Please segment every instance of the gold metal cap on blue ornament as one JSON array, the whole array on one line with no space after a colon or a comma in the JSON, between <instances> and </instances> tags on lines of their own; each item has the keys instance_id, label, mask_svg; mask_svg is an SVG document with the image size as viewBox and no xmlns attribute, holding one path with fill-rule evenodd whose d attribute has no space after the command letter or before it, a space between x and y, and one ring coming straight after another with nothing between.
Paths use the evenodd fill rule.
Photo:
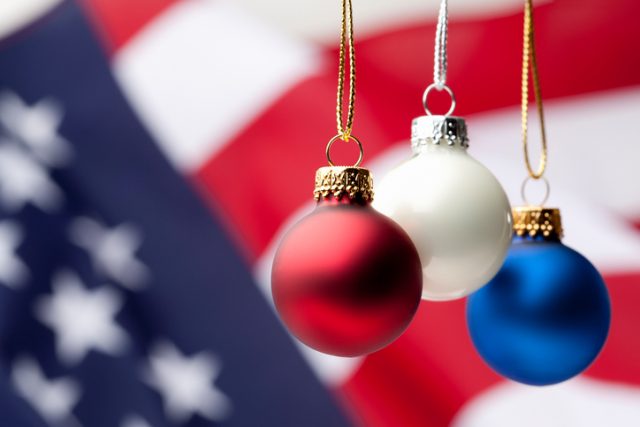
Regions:
<instances>
[{"instance_id":1,"label":"gold metal cap on blue ornament","mask_svg":"<svg viewBox=\"0 0 640 427\"><path fill-rule=\"evenodd\" d=\"M526 206L522 207L515 207L512 209L513 217L513 229L516 236L525 238L527 237L535 239L540 238L547 240L560 240L563 236L563 231L560 210L556 208L547 208L536 206Z\"/></svg>"}]
</instances>

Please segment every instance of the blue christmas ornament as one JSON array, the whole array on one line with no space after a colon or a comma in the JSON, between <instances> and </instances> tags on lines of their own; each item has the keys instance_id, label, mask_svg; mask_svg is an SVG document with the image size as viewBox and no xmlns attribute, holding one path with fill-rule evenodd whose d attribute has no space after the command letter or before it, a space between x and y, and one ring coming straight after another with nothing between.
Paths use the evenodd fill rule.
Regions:
<instances>
[{"instance_id":1,"label":"blue christmas ornament","mask_svg":"<svg viewBox=\"0 0 640 427\"><path fill-rule=\"evenodd\" d=\"M514 235L511 247L504 265L495 278L486 286L470 297L467 306L467 323L473 343L484 360L498 373L512 380L531 385L550 385L570 379L583 371L596 359L606 340L610 325L611 314L609 296L602 277L591 263L582 255L561 243L562 231L559 210L533 207L514 209Z\"/></svg>"}]
</instances>

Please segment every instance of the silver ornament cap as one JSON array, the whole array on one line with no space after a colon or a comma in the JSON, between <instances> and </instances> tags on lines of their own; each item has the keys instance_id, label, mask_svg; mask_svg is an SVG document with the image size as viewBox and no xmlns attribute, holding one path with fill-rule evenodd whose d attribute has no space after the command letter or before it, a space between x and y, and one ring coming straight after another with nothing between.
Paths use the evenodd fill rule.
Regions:
<instances>
[{"instance_id":1,"label":"silver ornament cap","mask_svg":"<svg viewBox=\"0 0 640 427\"><path fill-rule=\"evenodd\" d=\"M414 152L419 152L423 148L430 145L467 148L469 140L467 133L467 127L464 119L460 117L436 115L428 115L415 118L412 123L411 143Z\"/></svg>"}]
</instances>

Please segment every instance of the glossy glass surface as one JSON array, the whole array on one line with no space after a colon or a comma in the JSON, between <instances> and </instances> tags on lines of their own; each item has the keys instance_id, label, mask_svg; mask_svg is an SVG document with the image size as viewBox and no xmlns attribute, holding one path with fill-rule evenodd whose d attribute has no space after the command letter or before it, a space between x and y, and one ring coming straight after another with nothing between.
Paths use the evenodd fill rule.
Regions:
<instances>
[{"instance_id":1,"label":"glossy glass surface","mask_svg":"<svg viewBox=\"0 0 640 427\"><path fill-rule=\"evenodd\" d=\"M564 381L584 371L595 359L601 350L608 334L611 319L609 296L602 278L596 269L585 257L560 242L532 241L515 238L503 267L489 284L470 297L467 306L467 321L472 340L483 359L498 373L515 381L533 385L548 385Z\"/></svg>"},{"instance_id":2,"label":"glossy glass surface","mask_svg":"<svg viewBox=\"0 0 640 427\"><path fill-rule=\"evenodd\" d=\"M512 228L511 209L507 196L497 180L486 167L474 159L461 147L445 146L425 146L422 151L387 174L378 185L373 206L403 227L416 245L422 262L424 279L423 298L437 301L461 298L475 291L488 282L498 271L502 265L511 241Z\"/></svg>"},{"instance_id":3,"label":"glossy glass surface","mask_svg":"<svg viewBox=\"0 0 640 427\"><path fill-rule=\"evenodd\" d=\"M366 203L339 203L322 201L314 211L294 226L284 238L275 256L272 273L272 291L276 307L283 321L292 333L308 346L325 353L341 356L358 356L379 350L393 341L407 328L419 305L422 287L422 276L418 254L410 239L398 225L374 210Z\"/></svg>"}]
</instances>

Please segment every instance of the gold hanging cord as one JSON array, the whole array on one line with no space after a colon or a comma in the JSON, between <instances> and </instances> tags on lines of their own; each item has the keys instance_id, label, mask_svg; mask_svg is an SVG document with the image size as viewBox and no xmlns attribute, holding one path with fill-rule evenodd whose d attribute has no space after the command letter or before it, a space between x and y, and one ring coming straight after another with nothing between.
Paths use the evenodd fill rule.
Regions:
<instances>
[{"instance_id":1,"label":"gold hanging cord","mask_svg":"<svg viewBox=\"0 0 640 427\"><path fill-rule=\"evenodd\" d=\"M536 54L532 0L525 0L524 19L523 50L522 77L521 87L522 93L521 103L522 117L522 142L526 167L530 178L536 180L543 178L546 168L548 155L543 106ZM530 67L532 76L534 95L539 117L542 143L542 151L537 171L532 168L529 156L528 141L528 115L529 93L529 71Z\"/></svg>"},{"instance_id":2,"label":"gold hanging cord","mask_svg":"<svg viewBox=\"0 0 640 427\"><path fill-rule=\"evenodd\" d=\"M353 21L352 0L342 0L342 21L340 47L336 114L338 134L329 141L326 148L326 155L328 163L332 166L335 166L329 153L334 142L338 140L342 140L346 142L353 141L357 144L359 151L359 156L357 162L352 166L359 167L363 159L363 148L361 142L352 133L355 108L356 88L356 78L355 49L353 43ZM347 102L348 108L346 116L346 124L343 110L345 94L345 84L347 55L349 60L349 93Z\"/></svg>"},{"instance_id":3,"label":"gold hanging cord","mask_svg":"<svg viewBox=\"0 0 640 427\"><path fill-rule=\"evenodd\" d=\"M342 23L340 47L337 99L337 126L338 134L342 140L347 141L351 138L355 108L356 86L356 75L355 52L353 41L353 21L352 0L342 0ZM347 54L349 58L349 86L348 109L345 124L343 111L344 99L346 66Z\"/></svg>"}]
</instances>

